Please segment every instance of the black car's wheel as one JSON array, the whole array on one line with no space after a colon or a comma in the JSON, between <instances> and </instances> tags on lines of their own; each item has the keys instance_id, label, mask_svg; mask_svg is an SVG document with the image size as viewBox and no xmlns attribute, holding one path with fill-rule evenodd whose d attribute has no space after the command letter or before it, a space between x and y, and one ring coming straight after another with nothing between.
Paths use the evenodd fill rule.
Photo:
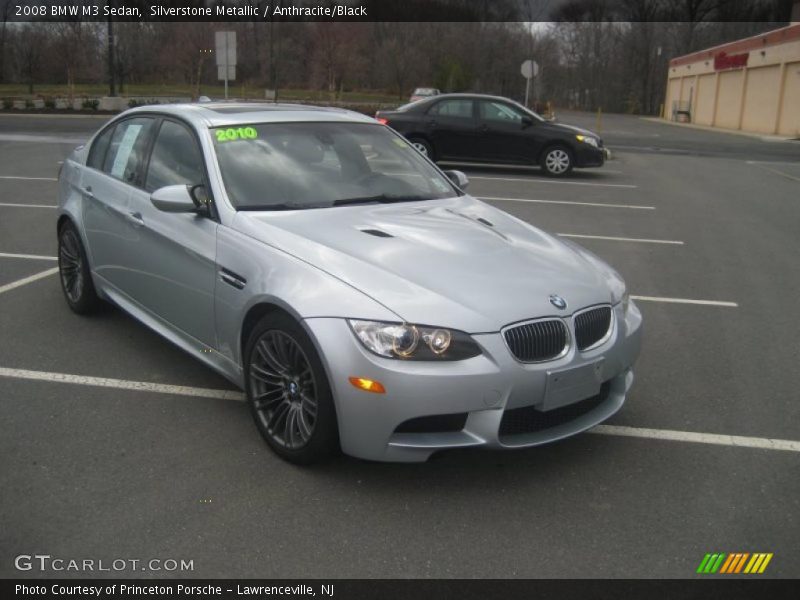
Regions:
<instances>
[{"instance_id":1,"label":"black car's wheel","mask_svg":"<svg viewBox=\"0 0 800 600\"><path fill-rule=\"evenodd\" d=\"M414 137L410 137L409 141L414 148L422 154L431 160L435 160L433 148L430 143L426 140L422 138Z\"/></svg>"},{"instance_id":2,"label":"black car's wheel","mask_svg":"<svg viewBox=\"0 0 800 600\"><path fill-rule=\"evenodd\" d=\"M79 235L72 222L67 222L59 229L58 242L58 263L61 286L66 300L69 306L75 313L83 315L95 312L101 306L101 301L96 293L91 276L88 260Z\"/></svg>"},{"instance_id":3,"label":"black car's wheel","mask_svg":"<svg viewBox=\"0 0 800 600\"><path fill-rule=\"evenodd\" d=\"M572 169L574 164L572 153L567 147L558 145L547 148L543 153L540 160L540 164L545 173L550 176L559 177L567 175Z\"/></svg>"},{"instance_id":4,"label":"black car's wheel","mask_svg":"<svg viewBox=\"0 0 800 600\"><path fill-rule=\"evenodd\" d=\"M253 330L246 346L244 359L246 395L259 431L271 448L285 460L298 464L310 464L325 459L338 450L338 431L332 393L321 362L309 337L293 319L284 314L269 314L262 319Z\"/></svg>"}]
</instances>

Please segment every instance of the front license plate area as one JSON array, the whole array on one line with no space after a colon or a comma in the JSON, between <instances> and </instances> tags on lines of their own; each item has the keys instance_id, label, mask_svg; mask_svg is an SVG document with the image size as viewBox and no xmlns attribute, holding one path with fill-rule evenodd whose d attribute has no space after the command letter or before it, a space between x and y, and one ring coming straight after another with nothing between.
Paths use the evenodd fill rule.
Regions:
<instances>
[{"instance_id":1,"label":"front license plate area","mask_svg":"<svg viewBox=\"0 0 800 600\"><path fill-rule=\"evenodd\" d=\"M597 395L600 391L602 380L602 375L603 359L578 367L554 371L548 371L546 384L545 397L542 407L545 411L556 409Z\"/></svg>"}]
</instances>

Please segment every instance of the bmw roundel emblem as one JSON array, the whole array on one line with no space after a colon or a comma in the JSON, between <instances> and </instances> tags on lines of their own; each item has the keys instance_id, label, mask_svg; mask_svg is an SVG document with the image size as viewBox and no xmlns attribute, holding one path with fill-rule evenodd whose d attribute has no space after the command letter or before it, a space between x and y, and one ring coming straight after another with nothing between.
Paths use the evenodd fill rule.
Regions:
<instances>
[{"instance_id":1,"label":"bmw roundel emblem","mask_svg":"<svg viewBox=\"0 0 800 600\"><path fill-rule=\"evenodd\" d=\"M556 294L550 294L549 299L550 303L555 307L562 310L567 307L567 301L560 296Z\"/></svg>"}]
</instances>

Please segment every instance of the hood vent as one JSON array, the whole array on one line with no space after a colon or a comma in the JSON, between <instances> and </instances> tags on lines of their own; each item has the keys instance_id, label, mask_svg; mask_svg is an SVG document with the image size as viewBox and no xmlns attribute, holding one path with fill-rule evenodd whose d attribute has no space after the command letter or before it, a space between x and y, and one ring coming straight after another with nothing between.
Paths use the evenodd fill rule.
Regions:
<instances>
[{"instance_id":1,"label":"hood vent","mask_svg":"<svg viewBox=\"0 0 800 600\"><path fill-rule=\"evenodd\" d=\"M394 236L384 231L379 230L375 229L362 229L361 232L377 237L386 238L390 238L394 237Z\"/></svg>"},{"instance_id":2,"label":"hood vent","mask_svg":"<svg viewBox=\"0 0 800 600\"><path fill-rule=\"evenodd\" d=\"M493 223L487 220L482 217L477 217L477 219L476 220L485 225L492 227L494 227Z\"/></svg>"}]
</instances>

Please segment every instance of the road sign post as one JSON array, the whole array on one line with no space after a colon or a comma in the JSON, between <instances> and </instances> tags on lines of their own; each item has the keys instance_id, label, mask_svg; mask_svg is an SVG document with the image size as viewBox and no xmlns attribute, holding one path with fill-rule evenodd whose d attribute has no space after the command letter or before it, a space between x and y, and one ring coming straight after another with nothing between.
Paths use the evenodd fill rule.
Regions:
<instances>
[{"instance_id":1,"label":"road sign post","mask_svg":"<svg viewBox=\"0 0 800 600\"><path fill-rule=\"evenodd\" d=\"M225 99L228 99L228 88L229 80L236 80L235 70L237 61L236 42L236 32L232 31L215 32L216 62L218 69L218 79L224 80L225 92Z\"/></svg>"},{"instance_id":2,"label":"road sign post","mask_svg":"<svg viewBox=\"0 0 800 600\"><path fill-rule=\"evenodd\" d=\"M525 106L528 107L531 87L533 79L538 75L539 69L539 65L533 60L528 59L521 64L521 74L526 80L525 102Z\"/></svg>"}]
</instances>

